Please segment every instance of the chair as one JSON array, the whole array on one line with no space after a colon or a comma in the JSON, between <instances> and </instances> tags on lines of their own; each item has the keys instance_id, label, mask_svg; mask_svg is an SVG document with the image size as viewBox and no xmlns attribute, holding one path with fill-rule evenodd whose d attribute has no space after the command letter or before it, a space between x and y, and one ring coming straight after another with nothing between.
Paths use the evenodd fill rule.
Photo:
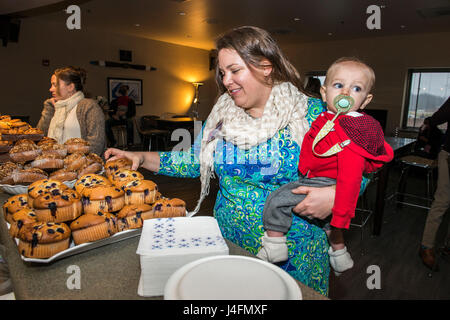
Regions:
<instances>
[{"instance_id":1,"label":"chair","mask_svg":"<svg viewBox=\"0 0 450 320\"><path fill-rule=\"evenodd\" d=\"M360 236L361 246L361 254L363 255L365 254L364 239L364 234L366 227L370 220L373 214L373 209L371 209L369 204L368 197L368 191L371 185L378 179L375 173L371 173L366 175L370 180L364 191L362 195L359 196L358 201L358 205L355 211L355 216L352 220L350 224L351 227L355 227L360 228L361 232Z\"/></svg>"},{"instance_id":2,"label":"chair","mask_svg":"<svg viewBox=\"0 0 450 320\"><path fill-rule=\"evenodd\" d=\"M430 209L431 203L433 199L434 189L434 178L433 173L437 166L437 160L431 159L426 158L415 155L408 155L399 159L400 164L401 168L401 173L399 181L398 189L396 193L397 198L396 201L400 208L402 204L406 205L426 209ZM409 172L412 168L416 168L425 171L426 175L426 197L405 193L406 184L406 180ZM404 201L405 196L418 199L425 200L427 204L426 206L421 205L410 202Z\"/></svg>"},{"instance_id":3,"label":"chair","mask_svg":"<svg viewBox=\"0 0 450 320\"><path fill-rule=\"evenodd\" d=\"M116 138L117 142L117 147L118 147L125 150L127 149L127 130L126 125L116 125L111 128Z\"/></svg>"},{"instance_id":4,"label":"chair","mask_svg":"<svg viewBox=\"0 0 450 320\"><path fill-rule=\"evenodd\" d=\"M144 150L152 151L152 142L155 142L156 148L155 150L162 151L166 150L170 131L157 129L157 124L156 120L160 117L152 115L147 115L140 118L140 124L135 117L134 119L135 125L141 138L143 149ZM160 148L161 146L159 143L162 143L162 149ZM148 145L148 149L144 146Z\"/></svg>"}]
</instances>

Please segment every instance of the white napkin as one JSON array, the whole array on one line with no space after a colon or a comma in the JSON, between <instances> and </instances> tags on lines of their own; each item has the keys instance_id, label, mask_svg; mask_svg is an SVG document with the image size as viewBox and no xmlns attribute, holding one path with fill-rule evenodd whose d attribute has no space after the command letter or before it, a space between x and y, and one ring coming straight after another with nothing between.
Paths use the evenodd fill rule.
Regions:
<instances>
[{"instance_id":1,"label":"white napkin","mask_svg":"<svg viewBox=\"0 0 450 320\"><path fill-rule=\"evenodd\" d=\"M142 296L151 296L162 295L164 291L164 287L169 277L179 268L188 263L201 258L214 255L228 255L229 251L215 218L202 216L189 218L185 217L152 219L144 220L142 232L137 252L140 256L141 268L141 276L138 290L138 294Z\"/></svg>"}]
</instances>

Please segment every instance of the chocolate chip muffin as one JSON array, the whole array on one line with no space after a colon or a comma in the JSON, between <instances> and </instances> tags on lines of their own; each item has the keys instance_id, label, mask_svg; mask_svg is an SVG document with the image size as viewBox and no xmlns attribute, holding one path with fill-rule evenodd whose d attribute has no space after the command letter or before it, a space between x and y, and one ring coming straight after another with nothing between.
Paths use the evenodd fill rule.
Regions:
<instances>
[{"instance_id":1,"label":"chocolate chip muffin","mask_svg":"<svg viewBox=\"0 0 450 320\"><path fill-rule=\"evenodd\" d=\"M124 168L122 168L115 171L109 176L109 180L115 185L119 187L123 187L121 186L131 180L143 180L144 178L142 174L140 172Z\"/></svg>"},{"instance_id":2,"label":"chocolate chip muffin","mask_svg":"<svg viewBox=\"0 0 450 320\"><path fill-rule=\"evenodd\" d=\"M149 180L134 180L123 183L122 188L125 193L125 204L129 205L130 204L152 204L159 199L160 199L161 195L158 191L157 185L153 181Z\"/></svg>"},{"instance_id":3,"label":"chocolate chip muffin","mask_svg":"<svg viewBox=\"0 0 450 320\"><path fill-rule=\"evenodd\" d=\"M72 221L81 215L82 211L81 197L76 191L69 188L62 188L60 189L56 188L48 192L47 192L35 198L32 206L39 221L50 222L61 222Z\"/></svg>"},{"instance_id":4,"label":"chocolate chip muffin","mask_svg":"<svg viewBox=\"0 0 450 320\"><path fill-rule=\"evenodd\" d=\"M76 181L74 186L77 192L81 194L84 188L89 188L94 186L103 185L111 186L112 184L108 179L98 174L87 174L82 176Z\"/></svg>"},{"instance_id":5,"label":"chocolate chip muffin","mask_svg":"<svg viewBox=\"0 0 450 320\"><path fill-rule=\"evenodd\" d=\"M9 232L10 236L14 238L18 237L18 234L22 227L28 224L38 222L37 217L33 209L29 208L24 208L12 214L12 215Z\"/></svg>"},{"instance_id":6,"label":"chocolate chip muffin","mask_svg":"<svg viewBox=\"0 0 450 320\"><path fill-rule=\"evenodd\" d=\"M21 210L22 209L26 208L30 208L28 201L28 194L19 194L11 197L6 200L3 205L3 211L5 218L5 219L8 223L12 223L12 215L16 212Z\"/></svg>"},{"instance_id":7,"label":"chocolate chip muffin","mask_svg":"<svg viewBox=\"0 0 450 320\"><path fill-rule=\"evenodd\" d=\"M124 191L121 189L112 185L96 185L98 186L88 187L84 188L81 192L83 209L84 213L89 214L89 213L94 214L98 212L114 212L118 211L123 208L125 204L125 200Z\"/></svg>"},{"instance_id":8,"label":"chocolate chip muffin","mask_svg":"<svg viewBox=\"0 0 450 320\"><path fill-rule=\"evenodd\" d=\"M174 217L186 216L186 205L184 201L180 199L176 198L171 199L163 198L156 201L153 205L154 216L155 218Z\"/></svg>"},{"instance_id":9,"label":"chocolate chip muffin","mask_svg":"<svg viewBox=\"0 0 450 320\"><path fill-rule=\"evenodd\" d=\"M112 214L104 212L99 212L88 214L84 214L70 224L75 245L94 241L110 237L117 232L116 217Z\"/></svg>"},{"instance_id":10,"label":"chocolate chip muffin","mask_svg":"<svg viewBox=\"0 0 450 320\"><path fill-rule=\"evenodd\" d=\"M122 168L125 169L131 169L132 163L132 161L128 159L124 158L119 158L121 159L107 161L104 166L105 168L105 173L108 178L117 170Z\"/></svg>"},{"instance_id":11,"label":"chocolate chip muffin","mask_svg":"<svg viewBox=\"0 0 450 320\"><path fill-rule=\"evenodd\" d=\"M25 257L42 259L50 257L60 252L69 248L71 232L70 228L65 223L41 222L28 224L22 227L18 234L19 241L18 246L19 253Z\"/></svg>"},{"instance_id":12,"label":"chocolate chip muffin","mask_svg":"<svg viewBox=\"0 0 450 320\"><path fill-rule=\"evenodd\" d=\"M130 229L135 229L143 227L143 220L150 219L154 217L154 213L151 206L146 204L141 204L137 205L127 205L122 208L116 215L117 218L118 232Z\"/></svg>"}]
</instances>

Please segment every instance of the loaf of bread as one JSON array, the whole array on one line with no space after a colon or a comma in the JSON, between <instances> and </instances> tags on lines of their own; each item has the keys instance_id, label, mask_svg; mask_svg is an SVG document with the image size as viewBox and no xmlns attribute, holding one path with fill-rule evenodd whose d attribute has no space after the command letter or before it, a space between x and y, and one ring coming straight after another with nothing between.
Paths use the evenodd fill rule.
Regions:
<instances>
[{"instance_id":1,"label":"loaf of bread","mask_svg":"<svg viewBox=\"0 0 450 320\"><path fill-rule=\"evenodd\" d=\"M68 154L75 153L79 153L86 154L90 152L90 145L88 142L81 138L72 138L68 140L67 140L64 144L67 149Z\"/></svg>"}]
</instances>

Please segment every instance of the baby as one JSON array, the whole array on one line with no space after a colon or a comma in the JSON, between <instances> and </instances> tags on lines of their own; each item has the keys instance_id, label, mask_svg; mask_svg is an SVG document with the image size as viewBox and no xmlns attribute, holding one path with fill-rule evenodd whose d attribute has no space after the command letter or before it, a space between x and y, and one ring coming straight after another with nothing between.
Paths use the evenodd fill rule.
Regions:
<instances>
[{"instance_id":1,"label":"baby","mask_svg":"<svg viewBox=\"0 0 450 320\"><path fill-rule=\"evenodd\" d=\"M286 241L286 235L292 223L292 209L306 197L302 194L295 194L291 191L300 186L322 187L336 185L336 194L330 223L313 218L311 222L320 226L326 231L330 244L329 253L331 265L337 275L353 267L353 261L346 248L342 230L348 229L355 212L363 173L374 171L393 159L393 150L385 141L381 125L373 118L357 111L364 109L374 97L369 93L375 82L375 75L373 69L356 58L340 58L331 65L327 72L324 84L320 90L322 100L326 102L328 111L323 112L312 124L310 129L304 137L301 149L299 164L299 180L284 185L268 196L263 213L263 219L265 231L258 257L269 262L280 262L288 259L288 249Z\"/></svg>"}]
</instances>

